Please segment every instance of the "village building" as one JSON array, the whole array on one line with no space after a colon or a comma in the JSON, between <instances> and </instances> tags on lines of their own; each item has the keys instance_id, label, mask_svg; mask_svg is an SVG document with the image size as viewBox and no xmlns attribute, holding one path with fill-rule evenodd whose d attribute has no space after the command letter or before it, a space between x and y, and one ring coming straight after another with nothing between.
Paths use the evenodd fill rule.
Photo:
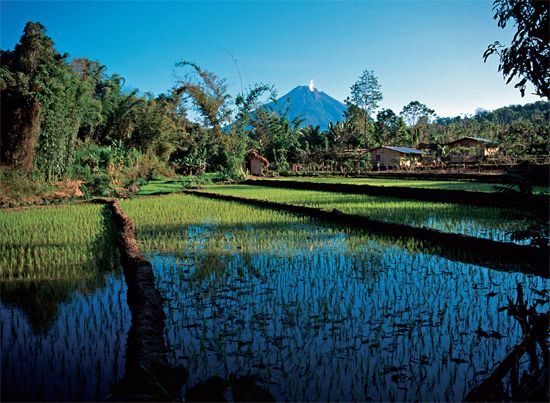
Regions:
<instances>
[{"instance_id":1,"label":"village building","mask_svg":"<svg viewBox=\"0 0 550 403\"><path fill-rule=\"evenodd\" d=\"M245 160L243 163L243 171L249 174L256 176L264 176L264 175L269 167L269 161L265 158L260 155L254 150L249 150L246 155Z\"/></svg>"},{"instance_id":2,"label":"village building","mask_svg":"<svg viewBox=\"0 0 550 403\"><path fill-rule=\"evenodd\" d=\"M370 150L372 168L377 169L386 169L409 168L416 166L421 165L421 158L428 153L421 150L405 147L383 146Z\"/></svg>"},{"instance_id":3,"label":"village building","mask_svg":"<svg viewBox=\"0 0 550 403\"><path fill-rule=\"evenodd\" d=\"M477 162L483 158L495 155L498 151L499 147L492 141L487 139L475 137L464 137L441 145L446 146L451 149L448 155L448 161L458 163Z\"/></svg>"},{"instance_id":4,"label":"village building","mask_svg":"<svg viewBox=\"0 0 550 403\"><path fill-rule=\"evenodd\" d=\"M425 151L426 152L430 152L434 153L439 151L439 144L435 143L429 143L421 142L417 144L416 148L419 150Z\"/></svg>"}]
</instances>

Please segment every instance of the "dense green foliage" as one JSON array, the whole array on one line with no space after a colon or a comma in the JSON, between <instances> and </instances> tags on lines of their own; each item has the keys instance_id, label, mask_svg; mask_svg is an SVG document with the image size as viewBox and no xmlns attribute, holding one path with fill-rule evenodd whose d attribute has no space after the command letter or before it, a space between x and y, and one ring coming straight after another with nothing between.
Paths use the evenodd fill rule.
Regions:
<instances>
[{"instance_id":1,"label":"dense green foliage","mask_svg":"<svg viewBox=\"0 0 550 403\"><path fill-rule=\"evenodd\" d=\"M2 150L1 161L29 173L34 172L41 174L46 180L61 179L68 176L81 178L90 183L100 181L105 177L109 185L121 186L122 177L130 179L135 175L136 166L151 161L160 161L165 169L169 157L187 132L187 121L179 109L176 98L164 95L153 97L149 95L139 96L137 92L124 89L122 77L115 75L106 75L104 65L85 59L76 59L69 63L68 56L59 54L41 24L29 22L19 43L13 51L1 51L2 66L0 70L2 103ZM134 172L122 172L132 168Z\"/></svg>"},{"instance_id":2,"label":"dense green foliage","mask_svg":"<svg viewBox=\"0 0 550 403\"><path fill-rule=\"evenodd\" d=\"M108 74L105 66L96 61L80 58L69 61L67 54L60 54L40 23L28 22L19 43L11 50L3 50L0 55L0 93L2 97L1 143L0 162L30 177L49 182L67 178L83 180L86 195L124 194L145 181L177 174L200 175L207 171L220 172L225 178L238 179L244 177L243 163L248 150L254 149L270 161L270 169L283 173L294 169L363 171L369 168L369 149L382 145L417 147L418 142L443 144L463 136L484 137L499 144L500 150L494 161L505 163L546 159L550 153L550 103L541 101L530 105L504 107L491 112L481 111L470 117L436 118L435 111L418 101L412 101L398 114L390 109L377 110L382 95L380 82L372 71L366 69L352 87L344 120L330 125L325 133L317 127L302 127L300 117L290 122L284 111L277 113L262 107L266 100L277 98L272 85L259 83L232 97L224 79L194 63L185 61L176 64L183 77L178 78L172 91L156 96L125 87L124 78L116 74ZM193 122L187 116L193 110L201 122ZM446 150L437 149L442 156Z\"/></svg>"},{"instance_id":3,"label":"dense green foliage","mask_svg":"<svg viewBox=\"0 0 550 403\"><path fill-rule=\"evenodd\" d=\"M35 160L47 178L57 177L65 173L70 165L78 128L82 116L81 112L86 90L85 83L78 80L66 62L66 56L58 54L54 49L52 40L44 34L44 27L39 23L28 23L20 42L13 51L2 52L0 56L1 65L0 72L2 96L2 160L28 171L32 169Z\"/></svg>"}]
</instances>

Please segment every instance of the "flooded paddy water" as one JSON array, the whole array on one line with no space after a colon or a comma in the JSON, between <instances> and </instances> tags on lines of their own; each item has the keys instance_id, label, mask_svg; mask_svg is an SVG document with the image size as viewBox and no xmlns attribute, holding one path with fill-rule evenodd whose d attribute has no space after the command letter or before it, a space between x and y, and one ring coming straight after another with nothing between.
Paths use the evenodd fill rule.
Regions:
<instances>
[{"instance_id":1,"label":"flooded paddy water","mask_svg":"<svg viewBox=\"0 0 550 403\"><path fill-rule=\"evenodd\" d=\"M122 200L121 206L136 223L139 248L152 265L157 287L164 299L165 339L171 364L186 367L190 377L179 393L183 399L195 385L217 375L229 384L248 375L277 400L424 400L460 400L497 365L522 336L520 326L500 308L516 295L516 285L521 282L529 303L550 287L548 278L501 271L448 259L411 241L407 243L327 224L290 214L185 195ZM41 401L107 400L125 374L127 338L131 322L125 281L118 264L108 216L102 206L73 207L0 212L1 309L2 400ZM223 393L229 401L237 397L228 386Z\"/></svg>"},{"instance_id":2,"label":"flooded paddy water","mask_svg":"<svg viewBox=\"0 0 550 403\"><path fill-rule=\"evenodd\" d=\"M58 281L45 283L4 284L1 288L1 308L2 326L1 335L2 389L2 401L104 401L110 393L113 385L123 377L124 371L127 334L131 323L130 314L126 300L126 286L121 272L103 275L83 281L66 283Z\"/></svg>"},{"instance_id":3,"label":"flooded paddy water","mask_svg":"<svg viewBox=\"0 0 550 403\"><path fill-rule=\"evenodd\" d=\"M111 388L124 374L126 340L131 321L126 295L126 286L113 243L109 220L102 206L94 205L0 211L0 298L1 328L0 332L1 362L1 401L91 401L104 400L111 392Z\"/></svg>"},{"instance_id":4,"label":"flooded paddy water","mask_svg":"<svg viewBox=\"0 0 550 403\"><path fill-rule=\"evenodd\" d=\"M533 222L527 218L518 218L518 214L512 214L512 210L465 205L454 203L429 202L377 196L308 190L302 190L260 187L249 185L209 185L204 187L205 191L226 195L236 196L311 207L330 210L335 209L345 213L361 215L376 220L408 225L416 227L425 227L442 231L505 242L514 242L520 244L529 244L526 240L514 240L512 236L513 231L527 229Z\"/></svg>"},{"instance_id":5,"label":"flooded paddy water","mask_svg":"<svg viewBox=\"0 0 550 403\"><path fill-rule=\"evenodd\" d=\"M139 246L153 265L158 288L166 299L166 339L172 363L184 365L190 373L187 388L212 376L228 379L251 375L278 400L459 400L491 370L522 337L520 325L498 309L515 297L517 282L523 285L529 302L538 297L534 292L549 289L549 280L534 276L502 272L449 260L426 251L417 251L360 233L322 225L294 216L231 203L200 199L190 196L170 196L158 201L154 199L124 202L123 207L137 223Z\"/></svg>"}]
</instances>

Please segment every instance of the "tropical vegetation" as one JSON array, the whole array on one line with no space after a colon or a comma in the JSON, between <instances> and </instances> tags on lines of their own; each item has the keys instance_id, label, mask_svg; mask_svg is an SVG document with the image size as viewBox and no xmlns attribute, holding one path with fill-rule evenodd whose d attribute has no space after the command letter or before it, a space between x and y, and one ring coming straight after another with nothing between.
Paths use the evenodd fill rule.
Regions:
<instances>
[{"instance_id":1,"label":"tropical vegetation","mask_svg":"<svg viewBox=\"0 0 550 403\"><path fill-rule=\"evenodd\" d=\"M142 93L125 85L124 78L107 70L100 62L84 58L71 59L56 49L44 26L37 22L28 22L19 42L13 50L2 50L0 57L0 93L2 97L0 172L3 178L0 197L17 197L17 179L30 178L27 193L38 193L66 178L82 181L84 195L122 195L153 179L181 174L200 175L207 171L216 172L229 179L240 179L244 174L242 164L247 150L254 149L271 161L272 169L284 174L296 166L320 166L327 163L353 170L365 170L369 167L368 149L381 145L415 146L419 143L443 143L465 136L484 137L500 144L499 156L506 162L545 158L549 154L550 102L541 101L523 106L510 106L491 111L480 110L473 116L450 118L437 117L434 110L416 100L409 103L399 112L378 108L383 88L374 71L366 69L351 88L343 121L331 124L325 133L317 127L305 126L299 117L289 122L284 111L262 108L267 101L277 98L274 86L262 83L255 84L235 95L229 94L226 80L190 61L176 62L178 77L172 88L163 94Z\"/></svg>"}]
</instances>

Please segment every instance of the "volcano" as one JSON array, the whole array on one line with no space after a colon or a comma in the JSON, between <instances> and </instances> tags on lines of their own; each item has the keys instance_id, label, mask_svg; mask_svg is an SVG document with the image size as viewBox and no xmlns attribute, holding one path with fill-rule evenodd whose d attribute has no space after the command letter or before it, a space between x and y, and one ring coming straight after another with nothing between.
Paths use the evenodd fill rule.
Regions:
<instances>
[{"instance_id":1,"label":"volcano","mask_svg":"<svg viewBox=\"0 0 550 403\"><path fill-rule=\"evenodd\" d=\"M346 105L327 94L313 87L313 82L308 86L297 86L285 95L279 98L276 102L272 102L266 105L267 108L281 114L287 113L287 118L291 121L297 118L302 119L301 127L308 126L319 126L322 131L328 130L329 123L335 123L344 120L344 113L347 109Z\"/></svg>"}]
</instances>

